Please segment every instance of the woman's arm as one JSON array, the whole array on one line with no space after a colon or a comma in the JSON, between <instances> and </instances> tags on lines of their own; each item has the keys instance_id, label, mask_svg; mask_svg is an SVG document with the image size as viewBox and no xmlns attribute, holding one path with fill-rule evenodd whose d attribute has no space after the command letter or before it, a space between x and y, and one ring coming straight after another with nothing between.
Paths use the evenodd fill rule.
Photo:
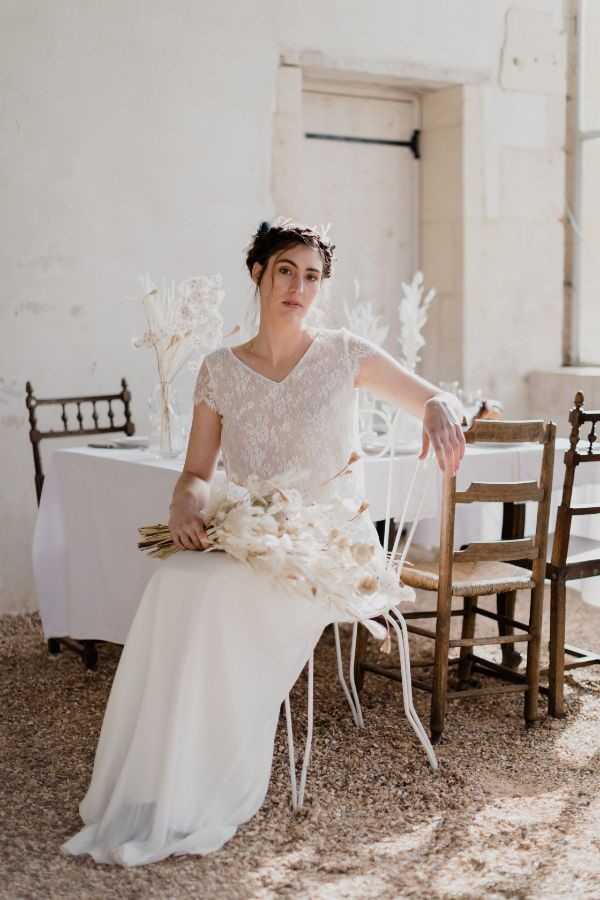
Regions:
<instances>
[{"instance_id":1,"label":"woman's arm","mask_svg":"<svg viewBox=\"0 0 600 900\"><path fill-rule=\"evenodd\" d=\"M463 412L461 404L454 395L442 391L434 385L405 369L390 355L380 348L376 348L376 352L364 356L360 361L354 385L367 390L379 398L403 409L423 421L423 441L419 458L425 458L432 445L441 470L456 474L465 451L465 442L461 426Z\"/></svg>"},{"instance_id":2,"label":"woman's arm","mask_svg":"<svg viewBox=\"0 0 600 900\"><path fill-rule=\"evenodd\" d=\"M208 543L202 513L208 502L210 491L210 485L216 466L221 443L221 419L217 412L204 402L200 402L195 405L193 418L184 466L183 470L175 486L170 506L169 527L174 544L181 549L203 549Z\"/></svg>"}]
</instances>

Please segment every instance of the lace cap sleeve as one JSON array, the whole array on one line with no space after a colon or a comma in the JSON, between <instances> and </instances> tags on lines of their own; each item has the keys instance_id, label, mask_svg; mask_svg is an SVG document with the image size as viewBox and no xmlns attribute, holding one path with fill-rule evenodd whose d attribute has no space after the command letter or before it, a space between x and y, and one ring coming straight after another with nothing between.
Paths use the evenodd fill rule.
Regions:
<instances>
[{"instance_id":1,"label":"lace cap sleeve","mask_svg":"<svg viewBox=\"0 0 600 900\"><path fill-rule=\"evenodd\" d=\"M355 379L359 372L361 360L366 358L375 357L380 355L380 350L378 346L372 342L364 338L354 334L344 328L343 331L347 359L352 377Z\"/></svg>"},{"instance_id":2,"label":"lace cap sleeve","mask_svg":"<svg viewBox=\"0 0 600 900\"><path fill-rule=\"evenodd\" d=\"M214 386L207 360L205 358L200 368L196 382L194 394L194 405L204 402L208 406L219 414Z\"/></svg>"}]
</instances>

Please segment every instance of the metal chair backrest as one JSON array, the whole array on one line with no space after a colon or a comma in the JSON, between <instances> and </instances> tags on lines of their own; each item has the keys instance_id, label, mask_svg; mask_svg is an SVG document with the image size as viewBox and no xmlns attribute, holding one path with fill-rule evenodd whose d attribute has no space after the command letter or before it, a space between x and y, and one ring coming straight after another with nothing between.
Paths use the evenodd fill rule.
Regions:
<instances>
[{"instance_id":1,"label":"metal chair backrest","mask_svg":"<svg viewBox=\"0 0 600 900\"><path fill-rule=\"evenodd\" d=\"M466 491L456 491L456 477L444 475L441 518L439 569L439 590L451 593L453 564L460 562L506 562L525 559L532 560L533 579L536 584L544 583L548 525L552 484L556 425L537 420L519 421L476 420L465 434L467 444L488 443L508 443L539 444L543 446L538 481L505 483L487 482L473 482ZM457 504L480 502L522 503L529 500L538 503L535 534L532 538L505 539L489 542L472 542L463 549L454 552L454 523Z\"/></svg>"},{"instance_id":2,"label":"metal chair backrest","mask_svg":"<svg viewBox=\"0 0 600 900\"><path fill-rule=\"evenodd\" d=\"M565 473L561 503L557 511L556 529L552 551L552 566L563 567L568 560L572 516L600 514L600 506L587 506L573 505L572 497L577 466L582 463L600 462L600 446L594 450L594 445L600 438L596 433L596 428L600 433L600 410L590 411L584 409L584 394L578 391L575 396L574 405L569 414L571 429L569 440L570 446L564 455ZM587 422L591 425L589 433L583 438L580 434L580 430Z\"/></svg>"},{"instance_id":3,"label":"metal chair backrest","mask_svg":"<svg viewBox=\"0 0 600 900\"><path fill-rule=\"evenodd\" d=\"M30 382L26 382L26 406L28 410L30 427L29 435L32 446L34 459L36 496L39 505L44 479L40 450L41 440L52 438L60 438L122 432L130 436L135 434L135 427L131 417L131 395L124 377L121 381L122 390L118 393L105 395L92 395L56 398L37 398ZM43 406L60 406L62 410L61 417L63 428L59 430L50 429L46 431L39 431L36 410ZM94 424L92 428L83 426L82 404L91 404L91 418ZM120 401L124 408L124 421L118 424L114 423L115 415L111 403ZM107 402L106 414L110 425L101 426L97 403ZM75 417L78 427L70 427L67 409L70 405L76 407Z\"/></svg>"}]
</instances>

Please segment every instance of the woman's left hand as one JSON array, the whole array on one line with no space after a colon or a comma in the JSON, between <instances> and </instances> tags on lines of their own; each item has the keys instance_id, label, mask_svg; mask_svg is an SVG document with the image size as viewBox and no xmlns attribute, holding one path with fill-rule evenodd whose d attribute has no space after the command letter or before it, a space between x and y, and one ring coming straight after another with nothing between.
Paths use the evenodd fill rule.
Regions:
<instances>
[{"instance_id":1,"label":"woman's left hand","mask_svg":"<svg viewBox=\"0 0 600 900\"><path fill-rule=\"evenodd\" d=\"M439 394L426 401L423 419L423 435L422 446L419 458L424 459L428 454L431 445L433 448L440 470L455 476L465 453L465 441L461 426L461 418L458 411L458 402L455 397Z\"/></svg>"}]
</instances>

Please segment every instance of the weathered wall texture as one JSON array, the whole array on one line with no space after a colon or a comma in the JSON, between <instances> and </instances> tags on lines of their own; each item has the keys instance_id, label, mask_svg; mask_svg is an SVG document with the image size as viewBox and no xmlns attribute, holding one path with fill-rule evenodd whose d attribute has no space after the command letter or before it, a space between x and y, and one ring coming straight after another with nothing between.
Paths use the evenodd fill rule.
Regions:
<instances>
[{"instance_id":1,"label":"weathered wall texture","mask_svg":"<svg viewBox=\"0 0 600 900\"><path fill-rule=\"evenodd\" d=\"M151 356L131 350L130 338L142 329L141 309L131 300L139 272L150 271L155 278L221 271L227 288L226 314L229 326L239 321L250 295L241 253L256 222L272 213L271 174L273 116L280 54L292 63L402 82L419 90L445 87L446 99L424 101L425 146L423 200L423 261L428 283L440 286L440 301L429 328L431 349L426 368L437 377L452 376L504 398L511 413L523 412L525 372L559 365L562 297L564 69L564 39L561 0L454 0L379 0L375 3L326 0L202 3L185 0L109 0L102 4L5 0L0 33L3 76L2 137L3 192L0 417L3 528L0 543L0 612L34 609L29 551L36 506L23 396L27 378L44 395L112 391L122 374L130 379L138 432L147 430L145 400L154 382Z\"/></svg>"}]
</instances>

